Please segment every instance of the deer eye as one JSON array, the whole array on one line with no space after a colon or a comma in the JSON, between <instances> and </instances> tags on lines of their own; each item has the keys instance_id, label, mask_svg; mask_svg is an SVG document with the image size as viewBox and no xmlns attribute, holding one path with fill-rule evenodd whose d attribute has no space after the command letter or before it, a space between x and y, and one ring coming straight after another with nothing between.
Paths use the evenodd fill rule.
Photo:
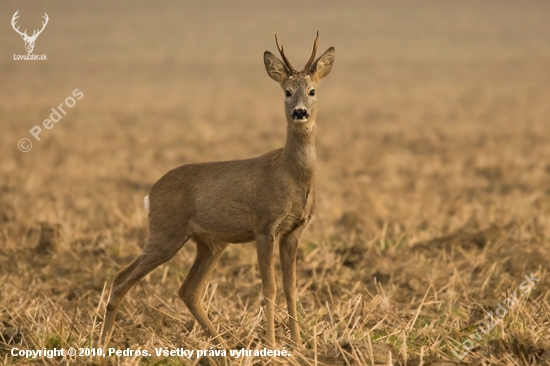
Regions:
<instances>
[{"instance_id":1,"label":"deer eye","mask_svg":"<svg viewBox=\"0 0 550 366\"><path fill-rule=\"evenodd\" d=\"M291 97L292 95L292 94L289 90L285 90L285 96L287 97Z\"/></svg>"},{"instance_id":2,"label":"deer eye","mask_svg":"<svg viewBox=\"0 0 550 366\"><path fill-rule=\"evenodd\" d=\"M315 89L313 89L309 91L309 96L313 96L311 97L315 96Z\"/></svg>"}]
</instances>

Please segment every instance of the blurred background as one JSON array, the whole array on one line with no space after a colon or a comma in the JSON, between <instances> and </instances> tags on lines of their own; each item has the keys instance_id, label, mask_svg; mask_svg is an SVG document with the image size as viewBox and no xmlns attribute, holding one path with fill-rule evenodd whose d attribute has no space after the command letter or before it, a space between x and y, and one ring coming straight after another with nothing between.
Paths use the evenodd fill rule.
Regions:
<instances>
[{"instance_id":1,"label":"blurred background","mask_svg":"<svg viewBox=\"0 0 550 366\"><path fill-rule=\"evenodd\" d=\"M101 189L94 179L127 179L148 186L170 168L189 162L252 157L284 144L283 90L265 74L262 57L264 50L276 51L274 36L277 32L292 62L298 66L307 62L316 30L320 31L319 54L332 45L336 48L336 64L330 76L322 82L319 95L318 142L321 211L330 210L331 220L340 216L348 204L358 203L358 195L371 195L377 198L359 197L362 202L369 201L381 211L367 215L402 215L385 207L398 205L393 194L389 203L379 193L410 186L422 192L425 178L417 176L424 169L438 170L442 184L451 171L454 157L463 163L473 143L483 146L487 154L470 156L481 169L500 163L507 153L519 158L522 151L533 147L532 141L547 133L550 67L549 26L550 5L545 1L437 1L342 2L233 2L229 5L218 2L145 1L108 3L57 1L26 2L4 1L1 6L0 104L2 160L0 167L3 181L29 188L29 193L65 194L46 182L66 185L72 179L86 181L85 186ZM25 54L24 43L11 27L10 18L19 9L21 30L39 28L46 12L50 23L37 39L34 54L47 54L47 61L13 61L13 54ZM31 127L39 124L78 87L85 95L51 131L42 128L41 141L35 141L28 132ZM25 136L35 143L32 152L21 154L16 143ZM456 179L475 180L466 171ZM544 164L542 156L536 156L531 163ZM505 177L519 181L524 173ZM506 135L506 144L494 142ZM431 195L437 193L430 188L422 194Z\"/></svg>"}]
</instances>

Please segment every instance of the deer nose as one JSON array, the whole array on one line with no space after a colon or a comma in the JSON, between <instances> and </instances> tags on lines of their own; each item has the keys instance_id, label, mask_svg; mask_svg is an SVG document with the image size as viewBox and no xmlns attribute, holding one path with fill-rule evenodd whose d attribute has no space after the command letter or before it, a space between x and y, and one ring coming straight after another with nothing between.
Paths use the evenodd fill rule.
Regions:
<instances>
[{"instance_id":1,"label":"deer nose","mask_svg":"<svg viewBox=\"0 0 550 366\"><path fill-rule=\"evenodd\" d=\"M300 108L296 109L295 108L292 114L292 118L297 119L303 119L309 117L306 109Z\"/></svg>"}]
</instances>

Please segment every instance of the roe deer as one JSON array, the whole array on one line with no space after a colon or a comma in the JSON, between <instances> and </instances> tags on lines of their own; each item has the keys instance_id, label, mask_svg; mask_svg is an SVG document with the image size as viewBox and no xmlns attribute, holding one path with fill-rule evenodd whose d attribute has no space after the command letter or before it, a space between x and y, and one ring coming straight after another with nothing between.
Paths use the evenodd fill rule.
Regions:
<instances>
[{"instance_id":1,"label":"roe deer","mask_svg":"<svg viewBox=\"0 0 550 366\"><path fill-rule=\"evenodd\" d=\"M314 134L317 111L316 88L320 80L329 74L334 62L335 50L332 46L315 61L318 32L310 59L301 72L292 67L276 37L276 43L283 62L267 50L264 54L264 63L268 75L280 84L285 94L285 112L287 123L287 139L284 147L252 159L183 165L170 171L154 184L145 200L149 223L149 238L141 254L130 264L115 275L103 323L101 345L105 347L113 327L116 313L123 297L134 284L155 268L171 259L190 238L197 246L196 258L178 294L205 331L221 343L225 343L208 318L201 304L207 278L226 247L231 243L257 242L257 254L263 290L266 322L266 341L275 346L274 307L276 292L273 255L275 242L279 241L284 293L287 301L291 340L300 346L301 340L296 308L296 257L298 241L315 208L315 151Z\"/></svg>"}]
</instances>

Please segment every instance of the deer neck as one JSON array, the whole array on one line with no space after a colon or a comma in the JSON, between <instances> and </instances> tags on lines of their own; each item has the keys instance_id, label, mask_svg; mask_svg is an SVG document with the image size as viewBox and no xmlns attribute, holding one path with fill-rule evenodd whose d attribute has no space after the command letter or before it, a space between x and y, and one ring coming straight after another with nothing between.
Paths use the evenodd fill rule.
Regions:
<instances>
[{"instance_id":1,"label":"deer neck","mask_svg":"<svg viewBox=\"0 0 550 366\"><path fill-rule=\"evenodd\" d=\"M306 123L300 124L289 122L287 126L287 137L285 145L283 149L283 158L285 165L295 179L302 183L306 183L313 180L315 167L315 121L309 121Z\"/></svg>"}]
</instances>

